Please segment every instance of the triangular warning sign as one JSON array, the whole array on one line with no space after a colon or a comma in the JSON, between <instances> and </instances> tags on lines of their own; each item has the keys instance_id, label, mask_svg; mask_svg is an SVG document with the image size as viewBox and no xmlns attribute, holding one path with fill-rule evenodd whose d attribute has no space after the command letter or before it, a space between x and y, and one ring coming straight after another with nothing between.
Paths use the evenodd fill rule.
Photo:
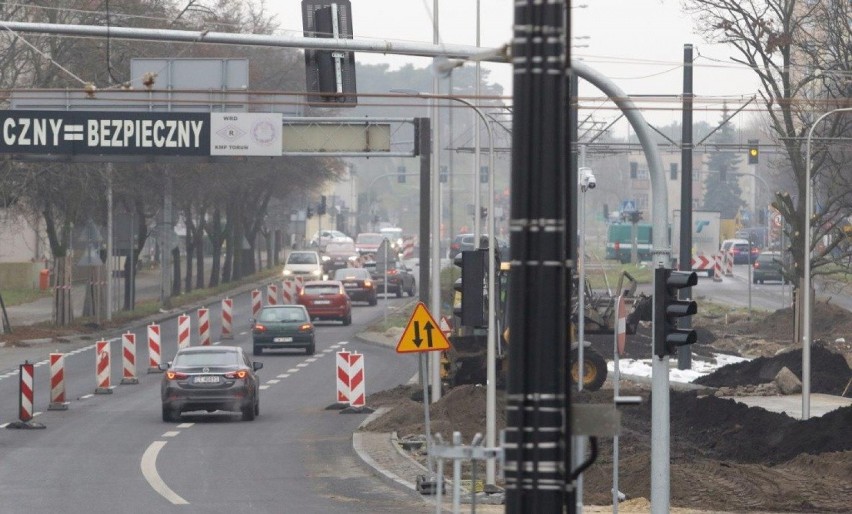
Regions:
<instances>
[{"instance_id":1,"label":"triangular warning sign","mask_svg":"<svg viewBox=\"0 0 852 514\"><path fill-rule=\"evenodd\" d=\"M441 330L439 325L422 302L418 302L404 331L399 340L396 350L399 353L424 352L446 350L450 348L449 341Z\"/></svg>"},{"instance_id":2,"label":"triangular warning sign","mask_svg":"<svg viewBox=\"0 0 852 514\"><path fill-rule=\"evenodd\" d=\"M452 329L446 316L442 316L439 323L440 328L443 333L447 334L451 333Z\"/></svg>"}]
</instances>

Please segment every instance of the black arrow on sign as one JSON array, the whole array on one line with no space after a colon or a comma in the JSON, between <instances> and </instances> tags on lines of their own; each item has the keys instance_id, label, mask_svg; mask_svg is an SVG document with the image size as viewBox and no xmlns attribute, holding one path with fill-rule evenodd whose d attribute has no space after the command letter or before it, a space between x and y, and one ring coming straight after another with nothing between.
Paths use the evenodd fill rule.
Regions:
<instances>
[{"instance_id":1,"label":"black arrow on sign","mask_svg":"<svg viewBox=\"0 0 852 514\"><path fill-rule=\"evenodd\" d=\"M419 323L418 321L414 321L414 330L415 336L413 340L414 345L419 348L423 340L420 336ZM430 347L431 345L431 331L429 337ZM427 327L429 326L427 321Z\"/></svg>"},{"instance_id":2,"label":"black arrow on sign","mask_svg":"<svg viewBox=\"0 0 852 514\"><path fill-rule=\"evenodd\" d=\"M433 326L430 321L427 321L424 327L424 328L427 332L427 344L429 348L433 348L432 334Z\"/></svg>"}]
</instances>

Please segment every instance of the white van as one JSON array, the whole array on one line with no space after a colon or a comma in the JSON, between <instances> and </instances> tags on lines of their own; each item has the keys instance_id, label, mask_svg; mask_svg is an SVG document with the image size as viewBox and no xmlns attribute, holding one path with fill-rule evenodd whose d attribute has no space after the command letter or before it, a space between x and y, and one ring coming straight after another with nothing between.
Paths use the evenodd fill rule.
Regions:
<instances>
[{"instance_id":1,"label":"white van","mask_svg":"<svg viewBox=\"0 0 852 514\"><path fill-rule=\"evenodd\" d=\"M301 277L312 280L319 280L323 278L323 270L320 257L317 251L291 251L287 258L283 271L283 276L286 278Z\"/></svg>"}]
</instances>

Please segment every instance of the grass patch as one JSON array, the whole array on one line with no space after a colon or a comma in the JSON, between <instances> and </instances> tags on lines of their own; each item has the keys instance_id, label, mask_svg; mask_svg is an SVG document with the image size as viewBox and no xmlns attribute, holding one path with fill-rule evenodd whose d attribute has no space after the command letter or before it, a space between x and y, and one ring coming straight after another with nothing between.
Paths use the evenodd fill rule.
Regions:
<instances>
[{"instance_id":1,"label":"grass patch","mask_svg":"<svg viewBox=\"0 0 852 514\"><path fill-rule=\"evenodd\" d=\"M52 294L52 290L47 290L43 291L38 289L27 288L29 289L4 289L1 293L3 301L6 306L13 306L32 302L42 298L50 297Z\"/></svg>"},{"instance_id":2,"label":"grass patch","mask_svg":"<svg viewBox=\"0 0 852 514\"><path fill-rule=\"evenodd\" d=\"M409 320L414 309L415 302L408 302L405 305L393 308L388 308L387 318L381 316L375 320L372 324L368 325L367 331L383 333L391 328L400 327L405 327ZM381 309L385 308L380 306Z\"/></svg>"}]
</instances>

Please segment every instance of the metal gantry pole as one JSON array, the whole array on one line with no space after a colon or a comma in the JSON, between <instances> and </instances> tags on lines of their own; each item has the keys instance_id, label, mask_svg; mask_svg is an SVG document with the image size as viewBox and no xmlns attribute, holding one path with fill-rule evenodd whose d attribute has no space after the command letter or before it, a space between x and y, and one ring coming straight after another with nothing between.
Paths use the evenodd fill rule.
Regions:
<instances>
[{"instance_id":1,"label":"metal gantry pole","mask_svg":"<svg viewBox=\"0 0 852 514\"><path fill-rule=\"evenodd\" d=\"M440 276L441 266L440 249L441 245L440 220L441 215L440 200L440 130L439 101L435 98L432 103L432 111L431 116L433 121L432 146L433 144L431 174L431 242L430 246L432 254L431 273L431 311L434 316L440 316L441 312ZM432 402L437 402L442 397L440 367L440 352L430 352L430 370L432 393ZM440 42L439 27L439 0L433 0L433 42L436 46ZM439 91L439 81L438 74L433 74L433 94L437 95ZM436 66L435 59L432 66Z\"/></svg>"}]
</instances>

